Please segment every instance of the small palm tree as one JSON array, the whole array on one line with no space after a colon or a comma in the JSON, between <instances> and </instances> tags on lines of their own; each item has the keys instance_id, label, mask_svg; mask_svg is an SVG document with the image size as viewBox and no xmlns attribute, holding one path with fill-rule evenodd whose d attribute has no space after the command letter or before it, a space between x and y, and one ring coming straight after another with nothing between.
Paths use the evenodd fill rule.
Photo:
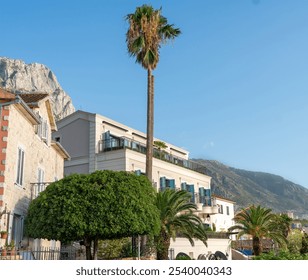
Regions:
<instances>
[{"instance_id":1,"label":"small palm tree","mask_svg":"<svg viewBox=\"0 0 308 280\"><path fill-rule=\"evenodd\" d=\"M160 141L154 141L154 146L156 146L158 148L159 152L160 160L162 157L162 153L167 147L167 146L164 142Z\"/></svg>"},{"instance_id":2,"label":"small palm tree","mask_svg":"<svg viewBox=\"0 0 308 280\"><path fill-rule=\"evenodd\" d=\"M152 181L152 170L153 148L154 120L154 77L151 72L156 68L159 61L159 50L162 44L177 37L181 32L178 28L174 28L173 24L168 24L167 19L161 15L161 9L157 10L153 9L153 7L148 5L142 5L141 7L137 7L135 13L126 15L126 19L129 23L129 28L126 34L126 40L129 54L136 58L136 62L142 65L143 68L147 70L148 83L147 86L147 141L146 164L146 174L150 181Z\"/></svg>"},{"instance_id":3,"label":"small palm tree","mask_svg":"<svg viewBox=\"0 0 308 280\"><path fill-rule=\"evenodd\" d=\"M207 247L207 237L206 232L201 220L193 211L197 209L194 203L190 202L191 194L183 190L178 191L171 189L166 189L163 191L157 193L156 205L160 212L160 218L161 226L160 233L154 238L157 254L157 260L164 260L168 259L168 251L170 246L171 238L175 241L177 233L189 240L192 246L194 245L194 238L201 240Z\"/></svg>"},{"instance_id":4,"label":"small palm tree","mask_svg":"<svg viewBox=\"0 0 308 280\"><path fill-rule=\"evenodd\" d=\"M264 208L260 206L255 206L253 205L249 207L241 210L234 218L236 225L229 228L230 232L234 230L239 230L238 237L240 237L244 235L248 235L252 236L253 244L253 249L254 255L258 256L262 251L262 242L261 244L263 238L269 238L281 245L287 242L283 232L281 228L277 227L277 219L275 214L271 212L271 209Z\"/></svg>"}]
</instances>

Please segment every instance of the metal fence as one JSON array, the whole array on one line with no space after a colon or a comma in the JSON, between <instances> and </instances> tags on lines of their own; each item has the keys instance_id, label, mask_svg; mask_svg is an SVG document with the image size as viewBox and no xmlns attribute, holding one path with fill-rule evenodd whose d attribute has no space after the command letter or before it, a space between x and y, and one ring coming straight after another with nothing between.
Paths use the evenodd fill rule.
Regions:
<instances>
[{"instance_id":1,"label":"metal fence","mask_svg":"<svg viewBox=\"0 0 308 280\"><path fill-rule=\"evenodd\" d=\"M81 260L85 259L85 252L81 249L77 249L73 247L68 247L52 249L47 247L42 247L36 250L26 249L28 250L19 249L21 250L13 250L9 251L3 250L0 251L0 260Z\"/></svg>"}]
</instances>

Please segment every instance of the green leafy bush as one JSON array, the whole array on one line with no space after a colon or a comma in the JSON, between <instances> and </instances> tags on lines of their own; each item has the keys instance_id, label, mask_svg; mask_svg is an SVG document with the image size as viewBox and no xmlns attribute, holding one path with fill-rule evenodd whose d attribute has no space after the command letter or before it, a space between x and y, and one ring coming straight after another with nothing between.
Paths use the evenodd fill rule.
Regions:
<instances>
[{"instance_id":1,"label":"green leafy bush","mask_svg":"<svg viewBox=\"0 0 308 280\"><path fill-rule=\"evenodd\" d=\"M261 255L253 257L253 260L308 260L308 254L300 255L302 254L296 253L292 253L288 251L284 250L286 251L281 251L277 252L271 251L268 253L262 253Z\"/></svg>"}]
</instances>

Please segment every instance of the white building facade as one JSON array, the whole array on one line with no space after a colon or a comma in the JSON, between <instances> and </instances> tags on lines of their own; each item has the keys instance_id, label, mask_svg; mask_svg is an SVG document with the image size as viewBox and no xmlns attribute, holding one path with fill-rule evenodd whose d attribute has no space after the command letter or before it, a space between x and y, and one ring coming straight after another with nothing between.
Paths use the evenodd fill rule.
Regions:
<instances>
[{"instance_id":1,"label":"white building facade","mask_svg":"<svg viewBox=\"0 0 308 280\"><path fill-rule=\"evenodd\" d=\"M146 150L146 134L110 119L103 116L82 111L76 111L76 112L57 122L57 131L53 133L53 139L61 144L68 152L70 156L70 161L65 161L64 171L65 175L76 173L82 173L87 174L99 170L131 171L141 174L145 174ZM184 189L192 194L192 201L198 205L198 214L210 228L212 224L215 220L216 228L224 228L228 225L220 218L213 218L218 215L219 210L216 201L216 197L211 195L211 178L204 173L204 167L197 163L190 160L188 151L158 139L153 140L165 142L166 148L162 150L158 148L154 148L153 169L153 184L158 191L166 188L179 189ZM230 216L234 214L233 209L229 211ZM206 251L204 244L203 251ZM221 221L224 225L219 225Z\"/></svg>"}]
</instances>

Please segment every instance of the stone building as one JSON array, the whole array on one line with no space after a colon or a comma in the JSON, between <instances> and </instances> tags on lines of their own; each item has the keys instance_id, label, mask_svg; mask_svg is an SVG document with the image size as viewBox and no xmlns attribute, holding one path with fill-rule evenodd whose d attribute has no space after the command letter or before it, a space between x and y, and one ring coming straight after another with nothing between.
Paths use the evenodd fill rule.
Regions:
<instances>
[{"instance_id":1,"label":"stone building","mask_svg":"<svg viewBox=\"0 0 308 280\"><path fill-rule=\"evenodd\" d=\"M62 146L57 142L51 140L51 133L57 130L56 123L52 112L51 105L48 94L21 94L17 95L0 88L0 231L7 231L9 236L5 239L1 239L0 247L7 243L15 242L16 247L23 245L31 245L28 240L24 240L23 230L24 226L24 219L27 214L27 210L30 202L50 183L63 177L64 161L70 157ZM49 246L53 245L49 241L35 240L33 246Z\"/></svg>"}]
</instances>

